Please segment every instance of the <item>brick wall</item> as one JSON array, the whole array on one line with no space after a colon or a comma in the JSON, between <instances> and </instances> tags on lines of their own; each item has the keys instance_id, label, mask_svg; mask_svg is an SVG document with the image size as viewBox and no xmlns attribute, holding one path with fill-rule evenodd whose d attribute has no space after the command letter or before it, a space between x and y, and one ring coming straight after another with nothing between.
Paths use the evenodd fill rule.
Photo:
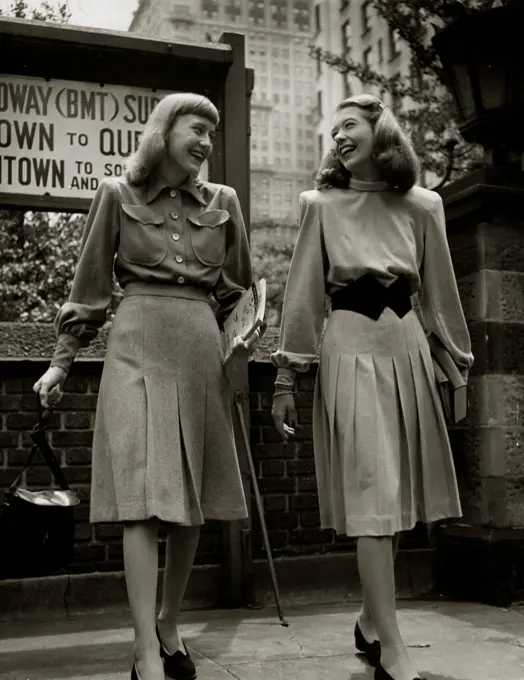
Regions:
<instances>
[{"instance_id":1,"label":"brick wall","mask_svg":"<svg viewBox=\"0 0 524 680\"><path fill-rule=\"evenodd\" d=\"M302 428L292 443L282 444L272 424L271 402L275 369L268 361L252 361L249 368L251 415L251 442L270 540L275 556L290 556L353 550L355 541L320 528L313 454L311 412L316 367L299 379L297 407ZM53 414L50 426L49 440L63 467L66 478L82 501L77 508L75 559L69 570L73 573L121 570L123 566L122 556L121 527L117 524L89 525L89 494L92 433L102 362L98 360L76 362L65 385L65 393L58 410ZM31 444L29 432L37 420L37 398L31 387L48 364L38 361L5 361L1 363L0 394L0 489L5 489L14 478L27 457ZM222 560L222 538L220 522L208 522L203 528L196 563L201 564L220 564ZM25 482L29 488L40 489L51 485L51 473L42 461L38 460L37 464L27 471ZM264 555L258 515L253 501L253 557L260 557ZM422 527L410 533L403 539L406 546L424 547L428 539Z\"/></svg>"}]
</instances>

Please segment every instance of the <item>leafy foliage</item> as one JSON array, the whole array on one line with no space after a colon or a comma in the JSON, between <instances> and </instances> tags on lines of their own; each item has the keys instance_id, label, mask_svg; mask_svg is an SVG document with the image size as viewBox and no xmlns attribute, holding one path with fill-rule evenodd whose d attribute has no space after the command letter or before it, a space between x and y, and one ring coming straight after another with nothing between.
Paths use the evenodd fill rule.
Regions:
<instances>
[{"instance_id":1,"label":"leafy foliage","mask_svg":"<svg viewBox=\"0 0 524 680\"><path fill-rule=\"evenodd\" d=\"M284 292L290 264L298 232L296 228L286 227L265 226L251 229L251 253L254 273L257 278L265 278L267 282L267 301L268 311L267 318L269 326L276 326L280 325Z\"/></svg>"},{"instance_id":2,"label":"leafy foliage","mask_svg":"<svg viewBox=\"0 0 524 680\"><path fill-rule=\"evenodd\" d=\"M463 13L489 7L493 4L493 0L406 0L369 0L376 11L409 47L411 52L411 70L410 77L398 75L388 77L377 71L346 56L336 54L311 45L309 55L332 68L355 77L364 84L376 88L380 94L390 93L397 102L403 102L396 111L400 122L410 135L420 159L422 170L452 180L465 174L478 165L482 157L482 148L463 141L458 129L456 107L447 88L442 66L429 38L434 31ZM457 140L457 145L452 145L454 153L453 164L448 166L448 159L444 153L446 142Z\"/></svg>"},{"instance_id":3,"label":"leafy foliage","mask_svg":"<svg viewBox=\"0 0 524 680\"><path fill-rule=\"evenodd\" d=\"M54 5L46 0L41 3L40 7L30 8L25 0L13 0L7 14L15 18L54 22L59 23L67 23L71 16L71 14L67 0L63 2L58 2ZM0 8L0 15L4 13Z\"/></svg>"},{"instance_id":4,"label":"leafy foliage","mask_svg":"<svg viewBox=\"0 0 524 680\"><path fill-rule=\"evenodd\" d=\"M19 211L1 211L0 219L0 321L51 321L67 295L68 288L71 283L80 243L83 220L81 216L52 215L45 213L35 213Z\"/></svg>"}]
</instances>

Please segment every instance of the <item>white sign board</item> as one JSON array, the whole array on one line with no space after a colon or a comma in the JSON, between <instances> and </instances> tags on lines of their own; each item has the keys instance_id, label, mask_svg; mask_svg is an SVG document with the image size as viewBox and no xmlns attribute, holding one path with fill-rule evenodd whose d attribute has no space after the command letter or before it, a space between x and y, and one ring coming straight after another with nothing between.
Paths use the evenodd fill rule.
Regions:
<instances>
[{"instance_id":1,"label":"white sign board","mask_svg":"<svg viewBox=\"0 0 524 680\"><path fill-rule=\"evenodd\" d=\"M128 158L137 146L145 123L154 107L168 92L153 91L149 89L116 85L100 85L82 82L54 80L0 74L0 193L91 199L103 177L122 176ZM206 178L207 166L200 175Z\"/></svg>"}]
</instances>

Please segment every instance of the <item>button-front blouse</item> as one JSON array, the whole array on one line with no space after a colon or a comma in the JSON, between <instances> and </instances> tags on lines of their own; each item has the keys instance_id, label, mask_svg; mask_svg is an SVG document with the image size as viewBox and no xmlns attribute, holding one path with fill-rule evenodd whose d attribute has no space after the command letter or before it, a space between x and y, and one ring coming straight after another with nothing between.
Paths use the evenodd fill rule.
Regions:
<instances>
[{"instance_id":1,"label":"button-front blouse","mask_svg":"<svg viewBox=\"0 0 524 680\"><path fill-rule=\"evenodd\" d=\"M159 174L144 186L132 186L123 178L103 179L94 198L87 218L81 246L81 252L68 301L62 306L55 320L59 338L51 365L68 370L79 348L88 344L106 321L106 313L112 297L114 271L121 288L132 282L148 282L201 288L214 296L219 306L219 322L223 321L252 281L252 273L248 240L236 191L229 186L197 181L190 177L178 188L171 187Z\"/></svg>"}]
</instances>

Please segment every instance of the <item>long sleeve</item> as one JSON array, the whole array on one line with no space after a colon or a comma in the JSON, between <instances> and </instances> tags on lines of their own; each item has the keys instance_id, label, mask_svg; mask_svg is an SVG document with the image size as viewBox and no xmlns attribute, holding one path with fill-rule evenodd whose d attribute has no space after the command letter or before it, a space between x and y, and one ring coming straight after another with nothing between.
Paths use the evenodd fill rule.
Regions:
<instances>
[{"instance_id":1,"label":"long sleeve","mask_svg":"<svg viewBox=\"0 0 524 680\"><path fill-rule=\"evenodd\" d=\"M317 204L310 197L310 192L303 192L299 198L300 215L299 234L292 258L284 295L282 319L280 333L279 349L271 355L271 360L279 369L279 375L293 376L295 372L305 372L317 356L325 315L325 289L326 259Z\"/></svg>"},{"instance_id":2,"label":"long sleeve","mask_svg":"<svg viewBox=\"0 0 524 680\"><path fill-rule=\"evenodd\" d=\"M423 263L421 273L422 285L419 300L423 318L428 334L434 333L447 349L460 371L466 379L473 360L470 338L460 299L447 239L443 201L439 196L429 215L425 235Z\"/></svg>"},{"instance_id":3,"label":"long sleeve","mask_svg":"<svg viewBox=\"0 0 524 680\"><path fill-rule=\"evenodd\" d=\"M235 306L242 295L252 284L253 277L248 238L238 197L234 190L230 189L231 193L228 208L230 218L227 225L226 246L226 254L219 278L212 293L219 305L217 318L220 327Z\"/></svg>"},{"instance_id":4,"label":"long sleeve","mask_svg":"<svg viewBox=\"0 0 524 680\"><path fill-rule=\"evenodd\" d=\"M79 349L88 345L96 336L100 328L106 322L106 313L111 301L112 293L112 277L114 256L117 248L119 228L119 203L112 182L102 181L95 195L86 222L80 250L80 255L68 301L60 309L55 319L55 326L58 336L56 348L50 366L57 366L68 372Z\"/></svg>"}]
</instances>

